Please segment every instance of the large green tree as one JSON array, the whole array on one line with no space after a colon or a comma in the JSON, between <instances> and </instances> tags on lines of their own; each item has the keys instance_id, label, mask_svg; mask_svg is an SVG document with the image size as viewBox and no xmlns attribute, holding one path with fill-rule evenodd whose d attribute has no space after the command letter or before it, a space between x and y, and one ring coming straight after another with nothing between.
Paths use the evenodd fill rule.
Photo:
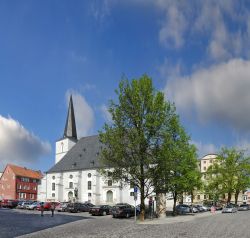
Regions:
<instances>
[{"instance_id":1,"label":"large green tree","mask_svg":"<svg viewBox=\"0 0 250 238\"><path fill-rule=\"evenodd\" d=\"M184 194L188 194L192 195L194 190L201 186L201 175L198 168L197 163L197 159L196 150L195 146L190 143L190 138L185 131L183 127L180 123L178 116L175 115L171 120L167 129L164 133L164 139L163 143L162 148L159 155L157 165L157 177L155 177L156 181L156 191L167 192L172 192L174 200L173 210L173 214L175 214L175 210L177 199L181 199Z\"/></svg>"},{"instance_id":2,"label":"large green tree","mask_svg":"<svg viewBox=\"0 0 250 238\"><path fill-rule=\"evenodd\" d=\"M145 199L153 190L152 176L154 176L154 169L155 160L163 143L164 133L171 119L174 115L172 105L165 100L163 93L155 90L152 84L152 80L146 75L141 76L143 77L131 81L124 79L119 83L119 88L116 92L118 97L117 101L111 100L109 107L109 111L112 117L112 123L104 125L103 129L100 133L100 141L105 145L102 151L101 158L101 162L105 168L110 168L113 173L109 173L109 177L116 181L133 184L139 188L141 203L141 220L144 220L145 208Z\"/></svg>"},{"instance_id":3,"label":"large green tree","mask_svg":"<svg viewBox=\"0 0 250 238\"><path fill-rule=\"evenodd\" d=\"M207 190L209 190L209 193L216 195L218 197L227 194L227 203L231 202L232 195L235 194L235 201L237 204L239 192L244 192L250 185L250 159L247 157L245 157L243 151L240 151L234 148L222 148L218 156L212 166L208 167L207 174L209 179L208 181Z\"/></svg>"}]
</instances>

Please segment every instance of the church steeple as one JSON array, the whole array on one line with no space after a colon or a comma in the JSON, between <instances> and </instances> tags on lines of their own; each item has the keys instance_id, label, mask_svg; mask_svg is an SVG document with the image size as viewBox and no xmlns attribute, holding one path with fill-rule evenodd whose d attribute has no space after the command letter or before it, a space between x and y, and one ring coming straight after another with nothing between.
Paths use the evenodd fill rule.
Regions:
<instances>
[{"instance_id":1,"label":"church steeple","mask_svg":"<svg viewBox=\"0 0 250 238\"><path fill-rule=\"evenodd\" d=\"M64 133L63 137L65 138L69 138L77 140L77 135L75 119L73 103L72 96L71 94L69 104L67 118Z\"/></svg>"}]
</instances>

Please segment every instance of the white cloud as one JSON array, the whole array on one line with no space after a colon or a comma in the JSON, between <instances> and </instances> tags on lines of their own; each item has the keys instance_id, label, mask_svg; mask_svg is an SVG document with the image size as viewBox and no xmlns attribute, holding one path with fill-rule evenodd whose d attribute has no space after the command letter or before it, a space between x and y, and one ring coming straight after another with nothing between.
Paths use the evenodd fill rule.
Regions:
<instances>
[{"instance_id":1,"label":"white cloud","mask_svg":"<svg viewBox=\"0 0 250 238\"><path fill-rule=\"evenodd\" d=\"M0 158L1 162L0 166L2 170L6 165L8 163L13 163L19 165L34 165L38 161L39 157L47 155L51 152L51 147L49 143L42 141L36 136L31 132L26 129L17 121L11 118L10 117L6 118L0 115Z\"/></svg>"},{"instance_id":2,"label":"white cloud","mask_svg":"<svg viewBox=\"0 0 250 238\"><path fill-rule=\"evenodd\" d=\"M250 13L245 6L243 1L236 1L230 0L226 1L208 0L201 1L197 0L190 2L185 1L160 0L156 1L151 1L152 4L163 12L166 18L162 21L159 33L159 39L160 43L169 48L180 48L185 46L186 42L196 41L197 39L207 43L207 49L208 56L215 60L226 60L235 57L239 57L241 54L249 56L250 36L249 23ZM197 38L197 33L200 36Z\"/></svg>"},{"instance_id":3,"label":"white cloud","mask_svg":"<svg viewBox=\"0 0 250 238\"><path fill-rule=\"evenodd\" d=\"M205 144L201 142L192 141L191 144L194 144L196 147L198 151L197 151L199 158L200 158L208 154L214 154L218 153L218 149L215 145L211 143Z\"/></svg>"},{"instance_id":4,"label":"white cloud","mask_svg":"<svg viewBox=\"0 0 250 238\"><path fill-rule=\"evenodd\" d=\"M102 105L101 108L102 115L105 121L108 123L112 122L112 117L109 111L108 110L107 106L106 105Z\"/></svg>"},{"instance_id":5,"label":"white cloud","mask_svg":"<svg viewBox=\"0 0 250 238\"><path fill-rule=\"evenodd\" d=\"M195 72L190 77L183 77L168 81L164 91L170 99L174 101L179 111L187 112L191 112L195 111L201 121L204 122L210 121L223 123L227 123L237 130L250 131L250 103L249 105L250 97L249 89L250 87L250 61L239 59L234 59L227 62L216 65L206 69L200 69Z\"/></svg>"},{"instance_id":6,"label":"white cloud","mask_svg":"<svg viewBox=\"0 0 250 238\"><path fill-rule=\"evenodd\" d=\"M72 90L68 90L66 93L67 108L70 95L72 95L73 99L74 108L77 131L78 138L88 135L90 135L89 134L93 128L94 122L94 112L92 108L87 102L83 95L82 95L76 91Z\"/></svg>"}]
</instances>

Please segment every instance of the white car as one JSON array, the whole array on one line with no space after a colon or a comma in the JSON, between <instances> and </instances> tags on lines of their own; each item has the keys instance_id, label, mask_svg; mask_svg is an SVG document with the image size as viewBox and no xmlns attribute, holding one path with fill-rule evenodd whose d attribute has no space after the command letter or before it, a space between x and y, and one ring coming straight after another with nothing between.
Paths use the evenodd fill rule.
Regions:
<instances>
[{"instance_id":1,"label":"white car","mask_svg":"<svg viewBox=\"0 0 250 238\"><path fill-rule=\"evenodd\" d=\"M222 209L222 213L236 213L237 212L237 208L236 207L231 205L227 205L226 207Z\"/></svg>"},{"instance_id":2,"label":"white car","mask_svg":"<svg viewBox=\"0 0 250 238\"><path fill-rule=\"evenodd\" d=\"M34 202L31 204L26 205L26 209L31 210L35 210L37 207L39 203L40 202Z\"/></svg>"}]
</instances>

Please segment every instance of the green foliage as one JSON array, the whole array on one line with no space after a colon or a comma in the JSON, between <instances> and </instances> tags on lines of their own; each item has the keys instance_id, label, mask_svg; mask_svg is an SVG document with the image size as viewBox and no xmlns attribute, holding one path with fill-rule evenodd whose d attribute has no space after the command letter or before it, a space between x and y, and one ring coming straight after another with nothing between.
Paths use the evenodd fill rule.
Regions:
<instances>
[{"instance_id":1,"label":"green foliage","mask_svg":"<svg viewBox=\"0 0 250 238\"><path fill-rule=\"evenodd\" d=\"M222 148L221 151L212 166L208 167L207 174L209 178L206 188L207 193L211 195L215 199L219 199L222 195L227 194L228 198L227 202L229 203L231 199L231 194L242 192L247 189L250 185L250 159L245 157L243 151L239 151L234 148Z\"/></svg>"},{"instance_id":2,"label":"green foliage","mask_svg":"<svg viewBox=\"0 0 250 238\"><path fill-rule=\"evenodd\" d=\"M113 120L112 124L105 124L102 132L100 132L100 140L105 146L101 155L101 162L104 167L113 169L109 177L117 181L124 183L133 183L139 188L141 195L141 202L144 207L144 198L150 194L152 186L153 167L155 163L155 159L158 155L164 139L164 133L170 120L172 120L174 109L170 103L165 101L163 92L158 92L153 88L152 81L147 75L143 75L140 79L129 81L125 79L120 82L119 88L116 92L118 96L118 102L110 101L109 110Z\"/></svg>"},{"instance_id":3,"label":"green foliage","mask_svg":"<svg viewBox=\"0 0 250 238\"><path fill-rule=\"evenodd\" d=\"M201 174L198 168L197 163L197 159L196 150L195 146L190 144L190 137L186 133L184 129L181 125L177 116L173 116L168 127L168 129L165 133L163 146L158 159L158 176L156 179L161 182L157 184L156 188L161 191L172 192L174 195L175 200L179 197L184 193L192 194L193 190L197 189L201 187Z\"/></svg>"}]
</instances>

